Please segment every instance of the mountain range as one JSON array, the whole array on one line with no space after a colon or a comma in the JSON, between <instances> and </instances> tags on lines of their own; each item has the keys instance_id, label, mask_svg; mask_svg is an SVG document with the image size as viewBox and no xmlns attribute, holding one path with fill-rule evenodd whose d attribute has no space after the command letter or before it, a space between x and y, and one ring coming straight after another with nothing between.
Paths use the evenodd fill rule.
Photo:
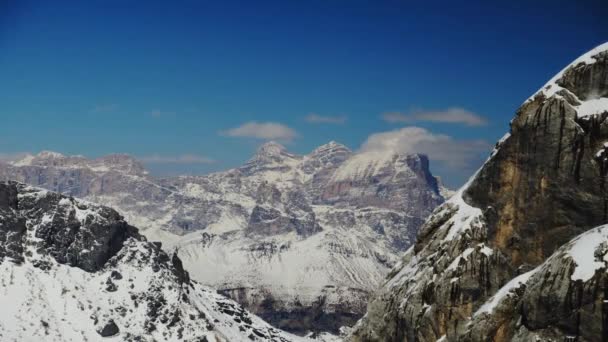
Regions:
<instances>
[{"instance_id":1,"label":"mountain range","mask_svg":"<svg viewBox=\"0 0 608 342\"><path fill-rule=\"evenodd\" d=\"M14 180L114 208L151 241L161 241L166 253L176 253L193 279L235 300L276 327L303 335L310 331L328 331L337 334L341 326L351 326L364 314L369 297L399 258L413 244L419 227L436 206L443 202L445 190L431 174L427 157L423 155L402 155L389 152L353 152L343 145L332 141L303 156L292 154L278 143L269 142L260 146L256 154L241 167L204 176L185 176L159 179L151 176L136 159L127 155L113 155L91 160L81 156L67 156L54 152L44 152L0 165L0 179Z\"/></svg>"},{"instance_id":2,"label":"mountain range","mask_svg":"<svg viewBox=\"0 0 608 342\"><path fill-rule=\"evenodd\" d=\"M277 330L236 303L191 279L177 255L164 253L159 242L149 242L112 209L17 182L0 182L0 307L0 341L97 341L102 339L110 341L281 341L314 341ZM318 336L313 340L319 341L332 341L332 336Z\"/></svg>"}]
</instances>

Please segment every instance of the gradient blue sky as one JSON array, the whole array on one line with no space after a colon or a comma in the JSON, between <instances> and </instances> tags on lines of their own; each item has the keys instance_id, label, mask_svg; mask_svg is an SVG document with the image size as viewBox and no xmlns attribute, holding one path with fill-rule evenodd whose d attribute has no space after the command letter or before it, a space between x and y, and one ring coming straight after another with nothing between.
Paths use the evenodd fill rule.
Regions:
<instances>
[{"instance_id":1,"label":"gradient blue sky","mask_svg":"<svg viewBox=\"0 0 608 342\"><path fill-rule=\"evenodd\" d=\"M156 174L201 173L235 166L244 162L264 139L230 136L231 130L249 122L282 124L298 135L285 143L292 152L303 153L333 139L356 150L373 134L413 126L424 128L429 135L445 134L454 145L463 144L459 152L472 154L465 163L431 162L432 168L452 186L459 186L488 154L469 140L485 140L489 146L504 134L517 107L553 75L580 54L608 40L608 4L604 1L415 2L397 1L169 1L154 4L149 1L22 1L0 3L0 155L50 150L93 157L122 151L149 160L148 165ZM460 108L486 122L436 122L423 119L441 116L450 108ZM387 122L382 115L388 111L420 118L406 122ZM312 123L305 119L310 113L333 119ZM247 135L252 130L241 130L231 135Z\"/></svg>"}]
</instances>

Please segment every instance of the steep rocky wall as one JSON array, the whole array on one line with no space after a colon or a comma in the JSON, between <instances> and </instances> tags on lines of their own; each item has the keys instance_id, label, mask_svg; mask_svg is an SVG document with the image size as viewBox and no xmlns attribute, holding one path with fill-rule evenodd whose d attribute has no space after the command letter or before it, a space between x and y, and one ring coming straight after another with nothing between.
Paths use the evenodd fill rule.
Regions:
<instances>
[{"instance_id":1,"label":"steep rocky wall","mask_svg":"<svg viewBox=\"0 0 608 342\"><path fill-rule=\"evenodd\" d=\"M483 168L465 194L472 205L479 208L487 208L485 217L488 224L488 240L510 258L512 266L516 268L523 264L537 265L567 241L591 227L605 223L607 204L602 171L595 155L608 139L608 126L605 114L583 119L577 118L577 111L562 98L545 99L540 97L522 106L512 124L511 137L505 141L496 155Z\"/></svg>"},{"instance_id":2,"label":"steep rocky wall","mask_svg":"<svg viewBox=\"0 0 608 342\"><path fill-rule=\"evenodd\" d=\"M596 226L607 223L607 204L605 182L608 163L608 101L608 43L581 57L552 80L532 98L524 103L511 123L510 133L498 143L490 158L468 184L433 213L419 232L417 242L389 275L386 282L369 305L367 314L355 327L350 337L351 341L549 341L608 341L607 314L604 301L608 301L605 251L608 235L597 235L604 247L595 248L595 258L574 262L560 247ZM594 275L584 279L573 277L577 263L598 268Z\"/></svg>"}]
</instances>

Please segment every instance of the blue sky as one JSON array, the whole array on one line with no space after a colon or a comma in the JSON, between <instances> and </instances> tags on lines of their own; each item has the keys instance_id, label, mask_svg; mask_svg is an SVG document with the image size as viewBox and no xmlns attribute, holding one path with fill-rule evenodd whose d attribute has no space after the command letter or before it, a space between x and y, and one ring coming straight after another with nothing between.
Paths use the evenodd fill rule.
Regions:
<instances>
[{"instance_id":1,"label":"blue sky","mask_svg":"<svg viewBox=\"0 0 608 342\"><path fill-rule=\"evenodd\" d=\"M508 130L508 123L518 106L554 74L580 54L608 40L608 5L603 1L574 1L448 2L426 1L415 4L404 1L167 1L163 2L137 1L24 1L0 4L0 156L49 150L92 157L118 152L132 154L148 161L148 167L158 174L200 173L229 168L243 163L262 141L273 138L284 142L292 152L305 153L330 140L339 141L356 150L374 140L400 137L402 145L410 143L409 136L420 136L407 151L430 148L432 170L452 186L459 186L485 158L489 147ZM436 151L447 145L445 153Z\"/></svg>"}]
</instances>

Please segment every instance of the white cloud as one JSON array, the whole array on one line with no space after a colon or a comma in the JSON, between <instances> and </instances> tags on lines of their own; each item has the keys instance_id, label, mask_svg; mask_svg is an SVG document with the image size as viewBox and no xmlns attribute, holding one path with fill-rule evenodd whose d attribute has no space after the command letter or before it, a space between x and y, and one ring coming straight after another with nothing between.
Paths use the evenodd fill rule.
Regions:
<instances>
[{"instance_id":1,"label":"white cloud","mask_svg":"<svg viewBox=\"0 0 608 342\"><path fill-rule=\"evenodd\" d=\"M137 158L143 162L154 164L210 164L215 162L214 160L207 157L198 155L190 154L182 154L184 155L173 156L169 156L153 155Z\"/></svg>"},{"instance_id":2,"label":"white cloud","mask_svg":"<svg viewBox=\"0 0 608 342\"><path fill-rule=\"evenodd\" d=\"M271 122L258 123L258 122L253 121L245 123L240 126L224 131L220 132L220 134L231 137L238 137L253 138L265 140L280 140L288 142L299 136L297 132L291 128L285 125L279 123Z\"/></svg>"},{"instance_id":3,"label":"white cloud","mask_svg":"<svg viewBox=\"0 0 608 342\"><path fill-rule=\"evenodd\" d=\"M416 153L426 154L432 162L438 162L443 163L447 166L460 169L465 169L471 166L475 161L479 159L480 154L489 151L490 145L486 141L480 140L457 140L447 135L439 134L435 134L423 128L417 127L406 127L393 131L371 134L363 144L361 148L361 152L377 151L382 152L391 151L397 153L409 154Z\"/></svg>"},{"instance_id":4,"label":"white cloud","mask_svg":"<svg viewBox=\"0 0 608 342\"><path fill-rule=\"evenodd\" d=\"M315 113L311 113L305 117L305 119L308 123L321 124L342 124L346 123L347 119L347 117L342 115L343 116L322 116Z\"/></svg>"},{"instance_id":5,"label":"white cloud","mask_svg":"<svg viewBox=\"0 0 608 342\"><path fill-rule=\"evenodd\" d=\"M459 124L463 124L469 126L482 126L487 124L487 120L483 117L477 114L462 108L455 107L440 111L433 111L417 110L406 114L399 112L391 112L383 114L383 119L390 123L404 123L419 122L423 121L444 123Z\"/></svg>"}]
</instances>

